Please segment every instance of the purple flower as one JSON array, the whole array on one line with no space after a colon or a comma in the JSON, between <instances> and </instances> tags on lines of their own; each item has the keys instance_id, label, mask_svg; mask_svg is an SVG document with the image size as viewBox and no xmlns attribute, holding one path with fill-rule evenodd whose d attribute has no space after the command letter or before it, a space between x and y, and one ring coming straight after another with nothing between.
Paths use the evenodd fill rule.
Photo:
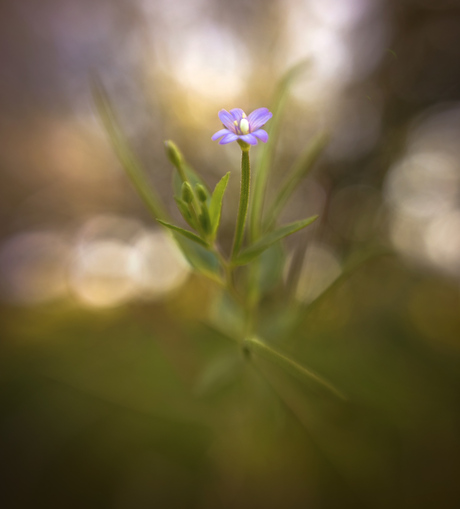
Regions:
<instances>
[{"instance_id":1,"label":"purple flower","mask_svg":"<svg viewBox=\"0 0 460 509\"><path fill-rule=\"evenodd\" d=\"M221 110L218 115L224 126L224 128L215 133L212 137L212 140L217 140L221 137L220 144L227 144L239 140L251 145L257 145L259 139L265 143L268 139L268 135L266 131L260 128L272 117L272 113L266 108L260 108L255 110L247 116L242 109L236 108L229 111Z\"/></svg>"}]
</instances>

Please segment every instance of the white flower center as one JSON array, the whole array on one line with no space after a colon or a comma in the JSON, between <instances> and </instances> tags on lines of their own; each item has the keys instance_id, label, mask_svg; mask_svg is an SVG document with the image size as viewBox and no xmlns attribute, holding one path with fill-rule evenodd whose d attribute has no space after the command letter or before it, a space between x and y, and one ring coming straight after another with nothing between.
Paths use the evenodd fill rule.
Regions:
<instances>
[{"instance_id":1,"label":"white flower center","mask_svg":"<svg viewBox=\"0 0 460 509\"><path fill-rule=\"evenodd\" d=\"M247 119L248 118L243 118L240 120L240 124L239 127L242 133L244 134L248 134L249 132L249 123Z\"/></svg>"}]
</instances>

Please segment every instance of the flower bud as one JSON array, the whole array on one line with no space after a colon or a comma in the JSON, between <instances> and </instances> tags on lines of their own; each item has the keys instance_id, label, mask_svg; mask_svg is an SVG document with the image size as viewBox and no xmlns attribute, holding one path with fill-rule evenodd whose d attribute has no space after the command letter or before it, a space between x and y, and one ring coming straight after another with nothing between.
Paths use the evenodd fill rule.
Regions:
<instances>
[{"instance_id":1,"label":"flower bud","mask_svg":"<svg viewBox=\"0 0 460 509\"><path fill-rule=\"evenodd\" d=\"M183 157L180 151L176 145L170 140L168 140L164 142L166 150L166 153L169 160L173 166L174 166L179 169L182 167L183 163Z\"/></svg>"},{"instance_id":2,"label":"flower bud","mask_svg":"<svg viewBox=\"0 0 460 509\"><path fill-rule=\"evenodd\" d=\"M207 192L203 185L199 184L198 183L195 187L196 192L199 200L202 202L206 202L207 198L208 197Z\"/></svg>"},{"instance_id":3,"label":"flower bud","mask_svg":"<svg viewBox=\"0 0 460 509\"><path fill-rule=\"evenodd\" d=\"M189 182L185 181L187 182L183 182L181 190L182 198L182 199L185 203L190 204L193 200L193 193L192 188Z\"/></svg>"},{"instance_id":4,"label":"flower bud","mask_svg":"<svg viewBox=\"0 0 460 509\"><path fill-rule=\"evenodd\" d=\"M194 220L191 214L187 204L180 198L176 197L174 197L178 208L181 214L186 221L192 228L196 228L196 225Z\"/></svg>"},{"instance_id":5,"label":"flower bud","mask_svg":"<svg viewBox=\"0 0 460 509\"><path fill-rule=\"evenodd\" d=\"M210 219L209 212L206 205L204 203L202 207L201 213L199 216L199 220L202 227L206 235L209 235L211 232L211 224Z\"/></svg>"}]
</instances>

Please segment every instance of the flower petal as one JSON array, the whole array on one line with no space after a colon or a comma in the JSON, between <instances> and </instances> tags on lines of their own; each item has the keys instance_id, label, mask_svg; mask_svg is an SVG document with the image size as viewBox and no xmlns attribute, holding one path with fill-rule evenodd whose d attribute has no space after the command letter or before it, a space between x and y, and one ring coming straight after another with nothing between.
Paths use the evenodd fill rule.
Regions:
<instances>
[{"instance_id":1,"label":"flower petal","mask_svg":"<svg viewBox=\"0 0 460 509\"><path fill-rule=\"evenodd\" d=\"M227 129L221 129L214 134L211 139L214 141L220 138L225 135L230 133L231 134L229 130Z\"/></svg>"},{"instance_id":2,"label":"flower petal","mask_svg":"<svg viewBox=\"0 0 460 509\"><path fill-rule=\"evenodd\" d=\"M252 135L258 138L263 142L266 143L268 140L268 134L265 130L261 129L258 129L252 133Z\"/></svg>"},{"instance_id":3,"label":"flower petal","mask_svg":"<svg viewBox=\"0 0 460 509\"><path fill-rule=\"evenodd\" d=\"M238 125L240 121L245 115L244 111L240 108L237 108L230 110L230 112L234 118L238 123Z\"/></svg>"},{"instance_id":4,"label":"flower petal","mask_svg":"<svg viewBox=\"0 0 460 509\"><path fill-rule=\"evenodd\" d=\"M227 133L219 142L221 145L230 143L238 139L238 135L237 135L233 133Z\"/></svg>"},{"instance_id":5,"label":"flower petal","mask_svg":"<svg viewBox=\"0 0 460 509\"><path fill-rule=\"evenodd\" d=\"M272 117L272 113L266 108L259 108L250 113L248 117L251 133L257 130L265 124Z\"/></svg>"},{"instance_id":6,"label":"flower petal","mask_svg":"<svg viewBox=\"0 0 460 509\"><path fill-rule=\"evenodd\" d=\"M239 136L239 140L240 139L245 142L252 145L257 145L257 138L252 134L247 134L245 135Z\"/></svg>"},{"instance_id":7,"label":"flower petal","mask_svg":"<svg viewBox=\"0 0 460 509\"><path fill-rule=\"evenodd\" d=\"M235 127L234 122L234 118L230 113L223 109L218 114L219 118L225 127L230 130L234 132Z\"/></svg>"}]
</instances>

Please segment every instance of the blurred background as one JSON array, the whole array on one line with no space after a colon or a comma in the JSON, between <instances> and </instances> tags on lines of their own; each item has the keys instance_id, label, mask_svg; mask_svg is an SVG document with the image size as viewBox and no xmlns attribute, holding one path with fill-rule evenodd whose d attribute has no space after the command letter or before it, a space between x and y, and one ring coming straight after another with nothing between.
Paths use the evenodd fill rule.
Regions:
<instances>
[{"instance_id":1,"label":"blurred background","mask_svg":"<svg viewBox=\"0 0 460 509\"><path fill-rule=\"evenodd\" d=\"M454 508L460 504L460 5L453 0L110 0L7 0L0 4L0 312L2 327L0 350L0 443L2 470L1 507L195 508ZM274 148L270 197L300 152L317 132L328 132L331 140L315 169L292 199L282 221L321 214L314 227L295 237L306 249L295 291L304 311L301 326L286 338L279 296L289 276L274 283L263 304L267 338L300 362L329 379L349 397L346 403L303 386L268 362L248 363L224 335L201 325L220 298L214 285L193 274L170 238L157 226L126 178L100 122L91 95L91 76L97 73L107 89L129 141L169 212L180 222L171 193L172 169L164 154L163 140L172 138L212 188L229 169L233 171L224 205L221 244L229 248L237 209L239 150L235 143L222 147L209 139L220 127L217 111L241 106L247 112L271 104L277 82L289 68L303 61L307 63L294 80ZM376 248L389 254L371 260L331 288L351 261ZM333 289L313 308L305 307L328 287ZM256 163L260 146L250 151Z\"/></svg>"}]
</instances>

